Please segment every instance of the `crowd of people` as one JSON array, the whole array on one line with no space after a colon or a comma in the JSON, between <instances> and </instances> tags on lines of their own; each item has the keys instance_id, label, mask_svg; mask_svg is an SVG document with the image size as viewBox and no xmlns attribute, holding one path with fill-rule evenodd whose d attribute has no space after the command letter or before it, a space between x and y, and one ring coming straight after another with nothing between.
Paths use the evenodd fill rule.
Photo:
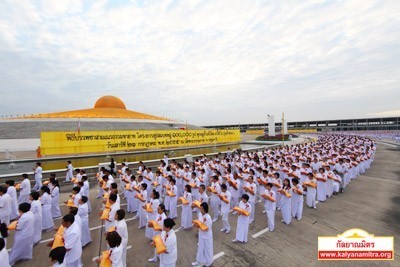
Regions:
<instances>
[{"instance_id":1,"label":"crowd of people","mask_svg":"<svg viewBox=\"0 0 400 267\"><path fill-rule=\"evenodd\" d=\"M352 180L369 168L374 158L376 145L370 138L348 135L326 134L319 137L317 141L253 152L232 151L210 157L205 155L192 162L178 162L164 157L157 168L146 167L141 161L135 169L129 168L129 163L124 161L117 170L103 167L97 175L98 191L97 198L103 202L99 215L103 223L107 248L98 259L100 266L127 266L126 257L129 238L129 233L125 219L128 212L138 219L138 228L143 228L145 237L154 244L154 255L148 262L159 262L161 266L175 266L178 258L177 239L175 232L175 219L180 216L179 230L198 229L198 242L197 253L192 265L211 266L213 262L213 224L221 218L223 227L219 230L229 235L232 231L232 242L247 243L249 227L255 220L264 220L270 232L276 230L275 216L277 212L281 213L284 227L291 225L293 220L301 220L304 206L315 210L320 202L328 201L333 195L342 193ZM33 246L41 240L42 232L55 229L53 219L61 216L59 195L60 191L59 182L54 175L42 183L41 167L38 163L35 168L35 185L32 189L27 174L22 175L22 180L17 184L10 179L0 189L0 262L8 262L12 267L17 261L32 259ZM91 242L89 224L90 202L97 200L89 198L89 180L84 170L75 168L75 175L71 175L72 162L68 162L67 181L74 183L70 199L65 202L70 211L62 217L62 225L58 230L53 241L48 244L51 248L49 256L53 266L82 267L82 249ZM6 249L6 242L9 231L15 231L13 244L9 255ZM255 205L262 205L265 216L256 218ZM229 216L237 216L237 229L230 229ZM121 208L121 200L126 199L126 210ZM180 214L176 208L182 206Z\"/></svg>"}]
</instances>

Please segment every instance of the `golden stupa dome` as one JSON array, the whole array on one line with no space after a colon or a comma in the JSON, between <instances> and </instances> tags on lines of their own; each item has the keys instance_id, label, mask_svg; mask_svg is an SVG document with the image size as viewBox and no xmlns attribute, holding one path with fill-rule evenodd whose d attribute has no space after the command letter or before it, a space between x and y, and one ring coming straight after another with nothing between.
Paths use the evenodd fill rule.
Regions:
<instances>
[{"instance_id":1,"label":"golden stupa dome","mask_svg":"<svg viewBox=\"0 0 400 267\"><path fill-rule=\"evenodd\" d=\"M95 109L100 108L108 108L121 109L125 109L126 111L126 107L123 101L117 97L108 95L109 96L104 96L98 99L95 104L94 107Z\"/></svg>"}]
</instances>

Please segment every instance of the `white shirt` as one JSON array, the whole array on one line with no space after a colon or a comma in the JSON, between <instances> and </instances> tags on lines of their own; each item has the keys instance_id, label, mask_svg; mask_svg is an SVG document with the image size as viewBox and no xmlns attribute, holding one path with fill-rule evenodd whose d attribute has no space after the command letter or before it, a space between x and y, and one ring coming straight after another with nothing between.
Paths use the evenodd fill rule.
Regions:
<instances>
[{"instance_id":1,"label":"white shirt","mask_svg":"<svg viewBox=\"0 0 400 267\"><path fill-rule=\"evenodd\" d=\"M37 166L34 172L35 176L35 179L42 179L42 168L41 166Z\"/></svg>"},{"instance_id":2,"label":"white shirt","mask_svg":"<svg viewBox=\"0 0 400 267\"><path fill-rule=\"evenodd\" d=\"M123 267L122 254L123 252L121 244L120 246L115 247L110 249L111 253L109 259L110 259L112 263L112 267Z\"/></svg>"},{"instance_id":3,"label":"white shirt","mask_svg":"<svg viewBox=\"0 0 400 267\"><path fill-rule=\"evenodd\" d=\"M78 226L75 221L71 226L66 229L65 228L64 236L65 248L70 250L66 253L64 261L68 264L68 263L72 263L76 261L81 258L82 253L81 240L81 231L79 226Z\"/></svg>"},{"instance_id":4,"label":"white shirt","mask_svg":"<svg viewBox=\"0 0 400 267\"><path fill-rule=\"evenodd\" d=\"M25 179L21 182L21 186L20 195L29 195L31 191L31 185L29 179L25 178L27 179Z\"/></svg>"},{"instance_id":5,"label":"white shirt","mask_svg":"<svg viewBox=\"0 0 400 267\"><path fill-rule=\"evenodd\" d=\"M166 264L172 264L176 263L177 259L177 244L176 235L173 229L172 229L167 233L166 231L162 231L161 236L161 238L164 243L166 247L166 252L168 253L163 253L159 255L160 257L160 263L161 265Z\"/></svg>"},{"instance_id":6,"label":"white shirt","mask_svg":"<svg viewBox=\"0 0 400 267\"><path fill-rule=\"evenodd\" d=\"M12 200L11 196L6 193L0 197L0 218L9 217L11 214Z\"/></svg>"},{"instance_id":7,"label":"white shirt","mask_svg":"<svg viewBox=\"0 0 400 267\"><path fill-rule=\"evenodd\" d=\"M122 239L121 245L125 248L127 247L128 239L128 234L127 225L125 219L122 220L118 221L117 220L116 226L116 230L121 237Z\"/></svg>"},{"instance_id":8,"label":"white shirt","mask_svg":"<svg viewBox=\"0 0 400 267\"><path fill-rule=\"evenodd\" d=\"M201 231L203 230L199 229L199 239L211 239L213 238L212 227L212 220L209 214L205 212L204 216L200 211L198 215L198 220L202 223L206 225L208 228L208 230L206 231Z\"/></svg>"}]
</instances>

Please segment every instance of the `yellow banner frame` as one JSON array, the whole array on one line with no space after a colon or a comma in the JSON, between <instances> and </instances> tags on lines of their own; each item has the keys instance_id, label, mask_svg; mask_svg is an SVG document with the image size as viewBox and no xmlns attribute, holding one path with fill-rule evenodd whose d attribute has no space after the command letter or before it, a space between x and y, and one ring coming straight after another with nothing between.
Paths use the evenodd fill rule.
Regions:
<instances>
[{"instance_id":1,"label":"yellow banner frame","mask_svg":"<svg viewBox=\"0 0 400 267\"><path fill-rule=\"evenodd\" d=\"M74 132L41 132L41 153L45 156L54 155L77 154L96 153L122 151L179 147L193 146L226 143L240 142L240 134L239 130L180 130L150 130L116 131L96 131Z\"/></svg>"}]
</instances>

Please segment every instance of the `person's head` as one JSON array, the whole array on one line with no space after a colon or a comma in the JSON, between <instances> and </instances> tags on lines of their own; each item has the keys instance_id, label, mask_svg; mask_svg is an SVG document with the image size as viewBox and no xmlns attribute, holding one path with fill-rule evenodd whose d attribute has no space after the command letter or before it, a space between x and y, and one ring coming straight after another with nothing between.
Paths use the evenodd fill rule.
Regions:
<instances>
[{"instance_id":1,"label":"person's head","mask_svg":"<svg viewBox=\"0 0 400 267\"><path fill-rule=\"evenodd\" d=\"M142 183L141 186L141 188L143 191L147 189L147 184L146 183Z\"/></svg>"},{"instance_id":2,"label":"person's head","mask_svg":"<svg viewBox=\"0 0 400 267\"><path fill-rule=\"evenodd\" d=\"M172 178L170 181L170 182L172 186L176 184L176 180Z\"/></svg>"},{"instance_id":3,"label":"person's head","mask_svg":"<svg viewBox=\"0 0 400 267\"><path fill-rule=\"evenodd\" d=\"M273 185L271 184L273 183L267 183L266 188L269 190L271 190Z\"/></svg>"},{"instance_id":4,"label":"person's head","mask_svg":"<svg viewBox=\"0 0 400 267\"><path fill-rule=\"evenodd\" d=\"M2 186L0 186L0 196L1 196L7 193L7 188Z\"/></svg>"},{"instance_id":5,"label":"person's head","mask_svg":"<svg viewBox=\"0 0 400 267\"><path fill-rule=\"evenodd\" d=\"M174 227L175 223L172 219L168 218L164 220L164 224L163 227L164 231L168 232Z\"/></svg>"},{"instance_id":6,"label":"person's head","mask_svg":"<svg viewBox=\"0 0 400 267\"><path fill-rule=\"evenodd\" d=\"M86 196L82 196L79 201L79 204L82 204L87 203L88 199L88 197Z\"/></svg>"},{"instance_id":7,"label":"person's head","mask_svg":"<svg viewBox=\"0 0 400 267\"><path fill-rule=\"evenodd\" d=\"M208 213L209 209L209 207L207 203L206 202L202 202L204 203L201 203L200 207L200 211L203 215L207 213Z\"/></svg>"},{"instance_id":8,"label":"person's head","mask_svg":"<svg viewBox=\"0 0 400 267\"><path fill-rule=\"evenodd\" d=\"M39 167L41 166L41 163L40 162L36 162L36 166Z\"/></svg>"},{"instance_id":9,"label":"person's head","mask_svg":"<svg viewBox=\"0 0 400 267\"><path fill-rule=\"evenodd\" d=\"M126 214L124 210L122 209L120 209L116 211L115 218L116 220L120 221L124 219Z\"/></svg>"},{"instance_id":10,"label":"person's head","mask_svg":"<svg viewBox=\"0 0 400 267\"><path fill-rule=\"evenodd\" d=\"M283 180L283 187L290 187L290 180L287 178Z\"/></svg>"},{"instance_id":11,"label":"person's head","mask_svg":"<svg viewBox=\"0 0 400 267\"><path fill-rule=\"evenodd\" d=\"M205 185L204 184L200 184L199 189L199 193L202 194L205 192Z\"/></svg>"},{"instance_id":12,"label":"person's head","mask_svg":"<svg viewBox=\"0 0 400 267\"><path fill-rule=\"evenodd\" d=\"M221 186L221 190L222 192L226 192L227 191L227 187L226 184L222 184Z\"/></svg>"},{"instance_id":13,"label":"person's head","mask_svg":"<svg viewBox=\"0 0 400 267\"><path fill-rule=\"evenodd\" d=\"M78 194L80 192L81 188L79 186L75 186L75 188L74 186L72 190L73 194Z\"/></svg>"},{"instance_id":14,"label":"person's head","mask_svg":"<svg viewBox=\"0 0 400 267\"><path fill-rule=\"evenodd\" d=\"M74 214L70 213L65 215L64 215L62 219L62 225L64 228L68 228L69 227L74 223L75 219L75 218Z\"/></svg>"},{"instance_id":15,"label":"person's head","mask_svg":"<svg viewBox=\"0 0 400 267\"><path fill-rule=\"evenodd\" d=\"M299 184L299 182L298 178L293 178L292 181L293 185L295 185L295 186Z\"/></svg>"},{"instance_id":16,"label":"person's head","mask_svg":"<svg viewBox=\"0 0 400 267\"><path fill-rule=\"evenodd\" d=\"M279 179L280 178L280 174L277 172L274 173L274 178Z\"/></svg>"},{"instance_id":17,"label":"person's head","mask_svg":"<svg viewBox=\"0 0 400 267\"><path fill-rule=\"evenodd\" d=\"M39 192L33 191L35 192L31 192L30 195L30 199L31 201L38 200L40 196Z\"/></svg>"},{"instance_id":18,"label":"person's head","mask_svg":"<svg viewBox=\"0 0 400 267\"><path fill-rule=\"evenodd\" d=\"M80 169L78 168L77 167L74 171L78 174L80 173Z\"/></svg>"},{"instance_id":19,"label":"person's head","mask_svg":"<svg viewBox=\"0 0 400 267\"><path fill-rule=\"evenodd\" d=\"M247 203L249 199L249 196L247 194L243 194L241 198L244 203Z\"/></svg>"},{"instance_id":20,"label":"person's head","mask_svg":"<svg viewBox=\"0 0 400 267\"><path fill-rule=\"evenodd\" d=\"M185 192L187 192L191 193L191 186L188 184L186 184L185 187Z\"/></svg>"},{"instance_id":21,"label":"person's head","mask_svg":"<svg viewBox=\"0 0 400 267\"><path fill-rule=\"evenodd\" d=\"M161 205L160 203L157 210L158 214L166 213L165 212L165 206L162 202Z\"/></svg>"},{"instance_id":22,"label":"person's head","mask_svg":"<svg viewBox=\"0 0 400 267\"><path fill-rule=\"evenodd\" d=\"M215 182L213 183L218 182L218 176L216 175L215 174L212 178L212 181Z\"/></svg>"},{"instance_id":23,"label":"person's head","mask_svg":"<svg viewBox=\"0 0 400 267\"><path fill-rule=\"evenodd\" d=\"M56 180L52 180L51 183L53 186L54 187L59 187L59 182L55 179Z\"/></svg>"},{"instance_id":24,"label":"person's head","mask_svg":"<svg viewBox=\"0 0 400 267\"><path fill-rule=\"evenodd\" d=\"M50 189L46 186L42 186L40 189L41 193L44 194L45 193L50 194Z\"/></svg>"},{"instance_id":25,"label":"person's head","mask_svg":"<svg viewBox=\"0 0 400 267\"><path fill-rule=\"evenodd\" d=\"M23 214L21 213L25 213L29 211L31 207L31 204L30 204L26 202L19 204L19 208L18 208L20 213Z\"/></svg>"},{"instance_id":26,"label":"person's head","mask_svg":"<svg viewBox=\"0 0 400 267\"><path fill-rule=\"evenodd\" d=\"M112 205L113 204L117 201L117 194L110 194L109 199L109 201Z\"/></svg>"},{"instance_id":27,"label":"person's head","mask_svg":"<svg viewBox=\"0 0 400 267\"><path fill-rule=\"evenodd\" d=\"M153 190L152 194L152 198L155 199L159 199L160 195L159 192L158 192L155 190Z\"/></svg>"},{"instance_id":28,"label":"person's head","mask_svg":"<svg viewBox=\"0 0 400 267\"><path fill-rule=\"evenodd\" d=\"M117 231L112 231L107 233L106 239L110 248L114 248L120 246L122 239L120 235L119 235Z\"/></svg>"},{"instance_id":29,"label":"person's head","mask_svg":"<svg viewBox=\"0 0 400 267\"><path fill-rule=\"evenodd\" d=\"M78 214L78 208L76 207L71 207L69 208L70 214L73 214L74 216Z\"/></svg>"},{"instance_id":30,"label":"person's head","mask_svg":"<svg viewBox=\"0 0 400 267\"><path fill-rule=\"evenodd\" d=\"M82 176L82 180L83 182L88 180L88 178L86 174L85 174L83 175Z\"/></svg>"},{"instance_id":31,"label":"person's head","mask_svg":"<svg viewBox=\"0 0 400 267\"><path fill-rule=\"evenodd\" d=\"M248 177L248 181L250 184L253 183L253 176L251 175Z\"/></svg>"},{"instance_id":32,"label":"person's head","mask_svg":"<svg viewBox=\"0 0 400 267\"><path fill-rule=\"evenodd\" d=\"M21 174L23 175L21 176L23 180L26 179L28 179L28 174L24 173L25 174Z\"/></svg>"},{"instance_id":33,"label":"person's head","mask_svg":"<svg viewBox=\"0 0 400 267\"><path fill-rule=\"evenodd\" d=\"M69 164L71 164L71 161L69 160L66 162Z\"/></svg>"},{"instance_id":34,"label":"person's head","mask_svg":"<svg viewBox=\"0 0 400 267\"><path fill-rule=\"evenodd\" d=\"M321 167L320 169L319 167L319 173L322 174L325 172L325 169Z\"/></svg>"},{"instance_id":35,"label":"person's head","mask_svg":"<svg viewBox=\"0 0 400 267\"><path fill-rule=\"evenodd\" d=\"M57 247L51 250L49 254L49 256L51 264L53 264L57 263L62 264L64 261L66 252L66 248L63 246L61 247Z\"/></svg>"},{"instance_id":36,"label":"person's head","mask_svg":"<svg viewBox=\"0 0 400 267\"><path fill-rule=\"evenodd\" d=\"M314 177L313 173L309 172L311 173L307 173L307 176L311 181Z\"/></svg>"},{"instance_id":37,"label":"person's head","mask_svg":"<svg viewBox=\"0 0 400 267\"><path fill-rule=\"evenodd\" d=\"M15 182L14 180L8 180L5 182L6 186L6 187L13 186L14 186Z\"/></svg>"}]
</instances>

